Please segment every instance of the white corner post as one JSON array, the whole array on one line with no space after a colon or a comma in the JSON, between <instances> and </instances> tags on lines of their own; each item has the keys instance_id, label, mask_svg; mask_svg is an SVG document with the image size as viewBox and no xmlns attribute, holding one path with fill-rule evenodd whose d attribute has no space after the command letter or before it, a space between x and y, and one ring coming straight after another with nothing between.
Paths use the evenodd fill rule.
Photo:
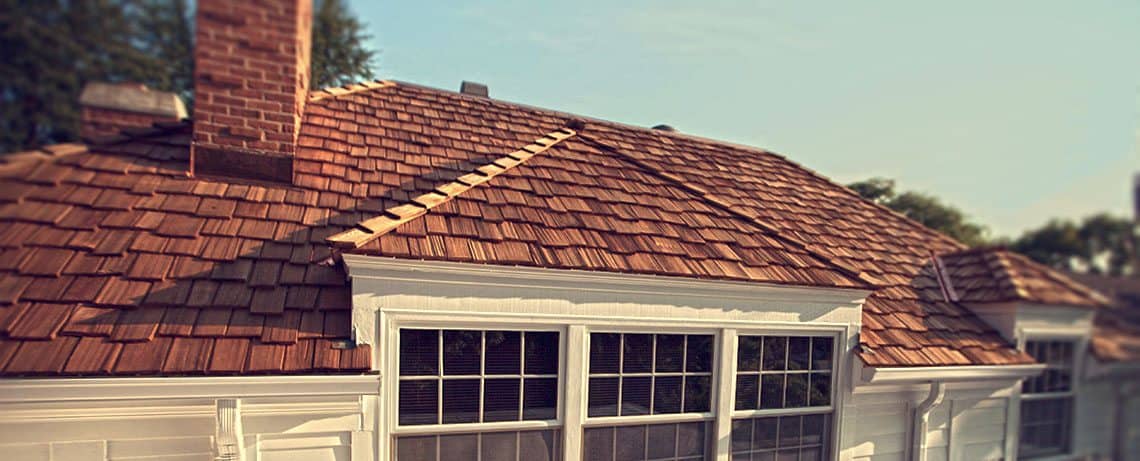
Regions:
<instances>
[{"instance_id":1,"label":"white corner post","mask_svg":"<svg viewBox=\"0 0 1140 461\"><path fill-rule=\"evenodd\" d=\"M716 378L716 417L714 426L715 440L715 460L720 461L729 461L731 457L731 446L732 414L734 410L734 381L737 359L737 338L738 334L736 329L725 329L721 331Z\"/></svg>"},{"instance_id":2,"label":"white corner post","mask_svg":"<svg viewBox=\"0 0 1140 461\"><path fill-rule=\"evenodd\" d=\"M915 410L915 418L913 426L912 456L909 458L916 461L927 461L927 435L929 431L929 422L931 410L942 402L945 396L945 391L944 384L938 380L930 383L930 392L926 399L919 404Z\"/></svg>"},{"instance_id":3,"label":"white corner post","mask_svg":"<svg viewBox=\"0 0 1140 461\"><path fill-rule=\"evenodd\" d=\"M586 384L584 378L588 343L584 325L570 325L567 332L565 372L565 399L563 432L564 436L564 460L569 461L577 461L582 460L583 431L582 426L586 404Z\"/></svg>"},{"instance_id":4,"label":"white corner post","mask_svg":"<svg viewBox=\"0 0 1140 461\"><path fill-rule=\"evenodd\" d=\"M216 399L215 461L244 461L244 438L241 417L241 399Z\"/></svg>"}]
</instances>

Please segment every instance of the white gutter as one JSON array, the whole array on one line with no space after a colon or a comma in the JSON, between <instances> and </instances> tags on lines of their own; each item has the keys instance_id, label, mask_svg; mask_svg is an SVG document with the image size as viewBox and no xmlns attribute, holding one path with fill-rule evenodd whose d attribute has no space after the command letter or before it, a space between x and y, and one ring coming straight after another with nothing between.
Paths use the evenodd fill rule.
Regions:
<instances>
[{"instance_id":1,"label":"white gutter","mask_svg":"<svg viewBox=\"0 0 1140 461\"><path fill-rule=\"evenodd\" d=\"M297 396L377 395L380 387L379 375L367 375L245 376L237 377L150 377L33 379L0 379L0 404L5 403L118 400L157 398L166 399L202 399L262 397Z\"/></svg>"},{"instance_id":2,"label":"white gutter","mask_svg":"<svg viewBox=\"0 0 1140 461\"><path fill-rule=\"evenodd\" d=\"M914 451L910 459L917 461L926 461L927 457L927 436L929 429L929 417L933 408L937 406L943 401L945 394L945 388L943 382L932 382L930 386L930 391L928 397L922 402L918 406L915 410L913 429L914 427L912 446Z\"/></svg>"},{"instance_id":3,"label":"white gutter","mask_svg":"<svg viewBox=\"0 0 1140 461\"><path fill-rule=\"evenodd\" d=\"M977 366L906 367L863 367L859 377L861 384L914 384L938 382L950 382L992 380L1016 380L1038 375L1045 369L1046 365L1042 364L1029 364L1027 365Z\"/></svg>"}]
</instances>

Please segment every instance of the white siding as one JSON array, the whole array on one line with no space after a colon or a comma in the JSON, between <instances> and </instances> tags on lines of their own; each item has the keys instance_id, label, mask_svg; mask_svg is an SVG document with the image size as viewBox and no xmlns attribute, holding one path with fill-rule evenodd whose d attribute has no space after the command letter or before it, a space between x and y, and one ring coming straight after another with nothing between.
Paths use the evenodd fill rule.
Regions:
<instances>
[{"instance_id":1,"label":"white siding","mask_svg":"<svg viewBox=\"0 0 1140 461\"><path fill-rule=\"evenodd\" d=\"M894 393L855 394L849 402L844 415L845 421L844 427L852 432L845 439L848 443L842 459L851 459L857 461L902 461L906 460L910 424L914 420L910 417L912 404L917 394L910 392Z\"/></svg>"},{"instance_id":2,"label":"white siding","mask_svg":"<svg viewBox=\"0 0 1140 461\"><path fill-rule=\"evenodd\" d=\"M69 403L65 404L12 404L0 406L0 452L4 460L55 461L175 461L208 460L213 459L214 409L212 400L195 400L189 401L154 401ZM370 431L371 423L366 420L359 397L244 399L242 409L247 459L266 461L308 460L325 461L352 461L353 441L371 446L372 437L360 435ZM371 456L372 448L359 447L358 452Z\"/></svg>"},{"instance_id":3,"label":"white siding","mask_svg":"<svg viewBox=\"0 0 1140 461\"><path fill-rule=\"evenodd\" d=\"M951 423L951 460L974 461L1003 459L1005 447L1006 419L1009 402L1009 398L963 398L950 400L952 418Z\"/></svg>"}]
</instances>

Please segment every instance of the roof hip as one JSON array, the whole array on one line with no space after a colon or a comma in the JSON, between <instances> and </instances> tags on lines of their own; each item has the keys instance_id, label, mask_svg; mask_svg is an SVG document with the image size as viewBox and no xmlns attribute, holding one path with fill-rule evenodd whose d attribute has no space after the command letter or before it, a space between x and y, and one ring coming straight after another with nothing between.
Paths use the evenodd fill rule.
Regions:
<instances>
[{"instance_id":1,"label":"roof hip","mask_svg":"<svg viewBox=\"0 0 1140 461\"><path fill-rule=\"evenodd\" d=\"M802 250L823 262L832 266L852 279L863 284L865 288L877 288L881 282L865 272L834 260L825 253L817 250L797 239L788 236L772 226L752 216L741 211L723 199L698 186L690 184L678 175L657 169L650 163L642 160L630 154L584 134L579 134L578 138L584 142L594 147L619 156L648 173L676 184L705 202L744 220L761 229L770 236Z\"/></svg>"}]
</instances>

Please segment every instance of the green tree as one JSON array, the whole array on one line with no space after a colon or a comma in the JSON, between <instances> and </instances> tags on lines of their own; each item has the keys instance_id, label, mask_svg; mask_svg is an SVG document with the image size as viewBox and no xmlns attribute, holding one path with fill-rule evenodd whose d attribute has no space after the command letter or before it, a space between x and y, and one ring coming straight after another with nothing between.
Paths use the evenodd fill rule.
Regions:
<instances>
[{"instance_id":1,"label":"green tree","mask_svg":"<svg viewBox=\"0 0 1140 461\"><path fill-rule=\"evenodd\" d=\"M847 185L865 199L885 206L910 218L930 228L947 235L970 246L984 245L988 242L986 227L970 221L965 213L953 206L947 204L933 196L919 192L909 191L898 193L895 188L895 181L884 178L872 178Z\"/></svg>"},{"instance_id":2,"label":"green tree","mask_svg":"<svg viewBox=\"0 0 1140 461\"><path fill-rule=\"evenodd\" d=\"M337 86L373 78L373 71L375 52L363 45L370 38L364 31L365 27L348 9L341 0L318 0L315 5L311 59L311 80L313 88Z\"/></svg>"},{"instance_id":3,"label":"green tree","mask_svg":"<svg viewBox=\"0 0 1140 461\"><path fill-rule=\"evenodd\" d=\"M1047 265L1060 269L1118 276L1129 274L1137 275L1136 253L1140 240L1135 224L1126 218L1100 213L1085 218L1079 222L1055 219L1038 228L1029 230L1010 244L1011 248Z\"/></svg>"},{"instance_id":4,"label":"green tree","mask_svg":"<svg viewBox=\"0 0 1140 461\"><path fill-rule=\"evenodd\" d=\"M0 153L28 149L47 144L78 139L80 116L78 98L83 86L92 81L143 83L156 90L176 92L190 105L193 101L193 16L187 0L0 0L0 84ZM312 61L312 81L315 88L372 78L375 53L366 47L365 26L351 14L341 0L318 0L314 13Z\"/></svg>"}]
</instances>

